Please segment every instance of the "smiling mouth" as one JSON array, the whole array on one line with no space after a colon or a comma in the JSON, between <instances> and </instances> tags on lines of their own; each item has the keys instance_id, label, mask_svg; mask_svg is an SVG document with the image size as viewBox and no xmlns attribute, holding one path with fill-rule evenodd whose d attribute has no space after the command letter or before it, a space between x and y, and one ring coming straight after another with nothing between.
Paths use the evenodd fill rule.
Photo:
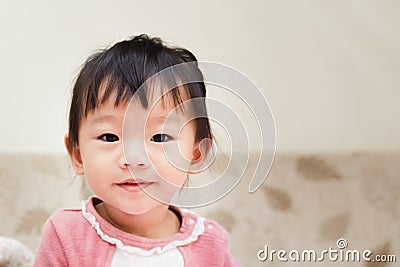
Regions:
<instances>
[{"instance_id":1,"label":"smiling mouth","mask_svg":"<svg viewBox=\"0 0 400 267\"><path fill-rule=\"evenodd\" d=\"M142 189L147 187L153 184L153 182L150 182L142 180L137 180L129 179L122 182L116 184L116 185L129 192L138 192L142 191Z\"/></svg>"}]
</instances>

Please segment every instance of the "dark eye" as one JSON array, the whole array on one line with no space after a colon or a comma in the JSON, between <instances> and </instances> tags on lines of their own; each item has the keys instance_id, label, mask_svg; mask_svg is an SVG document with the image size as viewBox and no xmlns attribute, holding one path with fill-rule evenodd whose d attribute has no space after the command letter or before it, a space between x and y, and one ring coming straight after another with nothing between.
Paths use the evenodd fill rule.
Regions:
<instances>
[{"instance_id":1,"label":"dark eye","mask_svg":"<svg viewBox=\"0 0 400 267\"><path fill-rule=\"evenodd\" d=\"M108 133L106 134L104 134L100 136L99 135L99 139L106 142L115 142L119 141L119 137L117 135Z\"/></svg>"},{"instance_id":2,"label":"dark eye","mask_svg":"<svg viewBox=\"0 0 400 267\"><path fill-rule=\"evenodd\" d=\"M152 136L151 141L156 142L164 142L168 141L172 139L169 135L163 134L156 134Z\"/></svg>"}]
</instances>

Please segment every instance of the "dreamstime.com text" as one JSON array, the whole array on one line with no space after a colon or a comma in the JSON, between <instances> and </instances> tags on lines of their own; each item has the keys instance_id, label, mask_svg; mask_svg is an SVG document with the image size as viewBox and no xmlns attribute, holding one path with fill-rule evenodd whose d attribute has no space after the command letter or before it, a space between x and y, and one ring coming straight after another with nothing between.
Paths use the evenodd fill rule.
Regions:
<instances>
[{"instance_id":1,"label":"dreamstime.com text","mask_svg":"<svg viewBox=\"0 0 400 267\"><path fill-rule=\"evenodd\" d=\"M375 255L372 250L367 249L362 251L356 250L346 249L348 245L347 240L343 238L338 239L336 244L338 249L330 247L321 251L311 250L289 250L291 251L270 249L267 245L262 249L257 252L257 256L258 260L271 262L275 261L288 262L288 261L295 262L319 262L330 261L335 262L339 261L344 262L358 262L362 261L369 262L396 262L396 255Z\"/></svg>"}]
</instances>

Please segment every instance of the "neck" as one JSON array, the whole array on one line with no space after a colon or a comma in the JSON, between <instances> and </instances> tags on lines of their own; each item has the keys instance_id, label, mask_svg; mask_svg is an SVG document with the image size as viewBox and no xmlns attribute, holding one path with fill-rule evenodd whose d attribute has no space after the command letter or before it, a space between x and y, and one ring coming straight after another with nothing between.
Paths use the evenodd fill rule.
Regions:
<instances>
[{"instance_id":1,"label":"neck","mask_svg":"<svg viewBox=\"0 0 400 267\"><path fill-rule=\"evenodd\" d=\"M178 232L180 227L180 221L174 212L169 209L167 205L163 205L149 212L137 215L138 214L129 214L121 211L102 202L95 206L95 207L100 216L114 226L125 232L136 235L148 238L157 239L166 238Z\"/></svg>"}]
</instances>

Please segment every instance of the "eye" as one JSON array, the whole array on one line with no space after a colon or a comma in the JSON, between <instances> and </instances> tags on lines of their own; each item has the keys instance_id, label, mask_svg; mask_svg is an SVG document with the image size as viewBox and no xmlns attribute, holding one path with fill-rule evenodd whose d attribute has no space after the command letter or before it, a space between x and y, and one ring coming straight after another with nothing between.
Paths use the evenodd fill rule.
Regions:
<instances>
[{"instance_id":1,"label":"eye","mask_svg":"<svg viewBox=\"0 0 400 267\"><path fill-rule=\"evenodd\" d=\"M119 137L117 135L109 133L105 133L107 134L103 134L97 138L105 142L115 142L119 141Z\"/></svg>"},{"instance_id":2,"label":"eye","mask_svg":"<svg viewBox=\"0 0 400 267\"><path fill-rule=\"evenodd\" d=\"M151 141L159 143L162 142L166 142L172 140L172 137L166 134L156 134L152 136Z\"/></svg>"}]
</instances>

